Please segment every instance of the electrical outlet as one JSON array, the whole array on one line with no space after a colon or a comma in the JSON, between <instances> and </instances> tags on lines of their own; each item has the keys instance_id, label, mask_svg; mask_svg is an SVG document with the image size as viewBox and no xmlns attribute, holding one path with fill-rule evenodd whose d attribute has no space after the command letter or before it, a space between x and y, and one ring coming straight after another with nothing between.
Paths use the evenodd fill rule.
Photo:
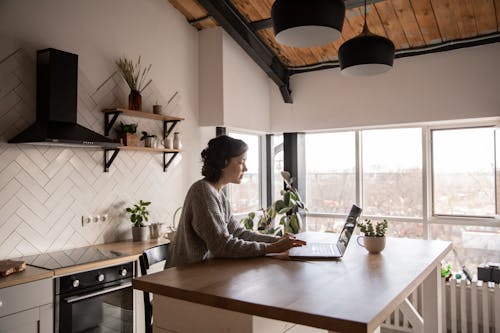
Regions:
<instances>
[{"instance_id":1,"label":"electrical outlet","mask_svg":"<svg viewBox=\"0 0 500 333\"><path fill-rule=\"evenodd\" d=\"M88 225L92 222L92 216L82 216L82 227L84 227Z\"/></svg>"},{"instance_id":2,"label":"electrical outlet","mask_svg":"<svg viewBox=\"0 0 500 333\"><path fill-rule=\"evenodd\" d=\"M109 216L108 218L108 214L104 214L100 216L100 218L101 222L108 222Z\"/></svg>"}]
</instances>

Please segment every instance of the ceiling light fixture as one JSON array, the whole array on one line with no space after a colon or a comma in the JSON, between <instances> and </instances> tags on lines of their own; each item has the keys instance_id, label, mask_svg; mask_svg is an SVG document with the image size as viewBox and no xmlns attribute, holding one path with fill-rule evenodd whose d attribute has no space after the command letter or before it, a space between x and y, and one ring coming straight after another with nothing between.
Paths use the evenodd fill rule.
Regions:
<instances>
[{"instance_id":1,"label":"ceiling light fixture","mask_svg":"<svg viewBox=\"0 0 500 333\"><path fill-rule=\"evenodd\" d=\"M309 47L325 45L335 41L340 37L344 20L345 12L344 0L276 0L272 6L271 15L276 40L280 43L288 46L303 47Z\"/></svg>"},{"instance_id":2,"label":"ceiling light fixture","mask_svg":"<svg viewBox=\"0 0 500 333\"><path fill-rule=\"evenodd\" d=\"M341 73L356 76L367 76L380 74L386 72L392 68L395 48L393 42L385 37L374 34L369 31L366 20L366 0L364 2L364 24L362 32L357 36L343 43L339 49L338 55L340 65Z\"/></svg>"}]
</instances>

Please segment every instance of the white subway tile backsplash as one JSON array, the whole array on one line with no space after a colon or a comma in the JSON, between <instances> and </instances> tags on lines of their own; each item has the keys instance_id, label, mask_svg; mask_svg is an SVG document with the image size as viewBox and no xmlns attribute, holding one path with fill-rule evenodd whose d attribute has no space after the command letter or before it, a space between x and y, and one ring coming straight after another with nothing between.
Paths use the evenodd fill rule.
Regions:
<instances>
[{"instance_id":1,"label":"white subway tile backsplash","mask_svg":"<svg viewBox=\"0 0 500 333\"><path fill-rule=\"evenodd\" d=\"M43 171L34 163L28 158L26 154L21 154L19 155L18 155L15 161L16 161L19 166L20 166L29 174L42 186L44 186L49 180L49 179ZM23 149L22 148L23 145L19 145L19 148Z\"/></svg>"},{"instance_id":2,"label":"white subway tile backsplash","mask_svg":"<svg viewBox=\"0 0 500 333\"><path fill-rule=\"evenodd\" d=\"M23 170L20 170L18 174L14 177L19 181L19 183L23 184L23 188L28 190L37 200L43 203L49 198L49 194L45 191L45 189L40 186L34 179Z\"/></svg>"},{"instance_id":3,"label":"white subway tile backsplash","mask_svg":"<svg viewBox=\"0 0 500 333\"><path fill-rule=\"evenodd\" d=\"M123 209L141 199L157 201L165 196L166 186L171 180L161 167L161 155L138 152L120 151L108 173L103 172L103 151L99 149L83 148L71 148L8 144L7 140L16 135L35 121L35 57L19 50L0 62L0 76L10 78L0 82L0 259L46 251L53 251L122 239L131 238L129 221ZM102 134L104 119L101 109L109 107L127 107L129 89L117 72L112 74L102 87L94 86L80 69L78 91L78 122ZM161 122L125 117L120 117L116 125L121 121L139 123L139 134L143 129L160 137L162 129ZM94 215L106 213L110 216L109 222L96 225L91 228L82 228L81 215ZM143 96L144 105L148 107L157 102L164 103L165 99L152 82ZM156 221L167 221L168 213L163 209L164 205L158 202L150 216ZM111 137L117 137L113 129Z\"/></svg>"}]
</instances>

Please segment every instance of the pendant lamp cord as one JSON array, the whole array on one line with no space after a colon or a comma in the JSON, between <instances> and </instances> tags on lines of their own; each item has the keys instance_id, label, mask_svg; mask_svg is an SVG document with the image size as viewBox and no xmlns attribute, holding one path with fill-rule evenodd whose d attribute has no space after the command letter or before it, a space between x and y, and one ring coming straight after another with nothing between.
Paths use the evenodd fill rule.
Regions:
<instances>
[{"instance_id":1,"label":"pendant lamp cord","mask_svg":"<svg viewBox=\"0 0 500 333\"><path fill-rule=\"evenodd\" d=\"M367 0L364 0L364 22L362 34L368 34L369 30L368 29L366 17L367 15Z\"/></svg>"}]
</instances>

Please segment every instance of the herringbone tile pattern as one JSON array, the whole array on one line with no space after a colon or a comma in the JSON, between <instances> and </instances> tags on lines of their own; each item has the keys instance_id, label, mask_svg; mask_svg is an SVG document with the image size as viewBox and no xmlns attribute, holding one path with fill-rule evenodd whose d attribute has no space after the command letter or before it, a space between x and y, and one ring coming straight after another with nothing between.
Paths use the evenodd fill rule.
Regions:
<instances>
[{"instance_id":1,"label":"herringbone tile pattern","mask_svg":"<svg viewBox=\"0 0 500 333\"><path fill-rule=\"evenodd\" d=\"M35 96L36 68L34 58L22 50L18 50L0 62L0 259L94 244L130 237L130 225L124 213L124 208L141 199L153 201L151 212L153 221L166 221L169 214L153 204L156 198L162 197L169 181L171 170L164 174L161 166L162 154L150 154L142 152L120 152L111 167L109 173L103 173L103 150L93 148L70 148L8 144L7 140L35 121ZM100 110L106 107L126 105L128 89L119 75L114 72L100 87L92 87L84 73L79 69L78 96L78 123L103 134L103 116ZM162 123L154 121L121 117L118 121L139 123L138 131L144 130L160 135ZM143 94L144 109L149 110L154 103L166 104L164 99L152 83ZM94 215L108 213L110 221L82 227L81 218L85 215Z\"/></svg>"}]
</instances>

